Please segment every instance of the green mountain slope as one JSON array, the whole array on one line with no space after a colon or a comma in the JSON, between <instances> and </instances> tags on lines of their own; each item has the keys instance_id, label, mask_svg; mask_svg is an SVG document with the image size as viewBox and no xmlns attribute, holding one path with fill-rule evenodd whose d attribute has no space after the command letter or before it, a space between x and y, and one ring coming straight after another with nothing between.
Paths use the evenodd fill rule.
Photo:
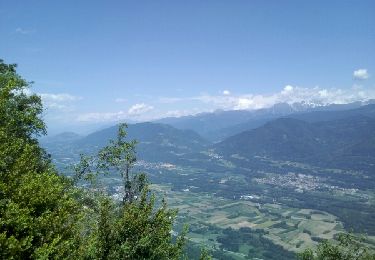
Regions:
<instances>
[{"instance_id":1,"label":"green mountain slope","mask_svg":"<svg viewBox=\"0 0 375 260\"><path fill-rule=\"evenodd\" d=\"M335 104L327 105L299 103L290 104L284 103L279 103L269 108L254 110L217 111L210 113L203 113L192 116L187 116L176 118L166 118L156 121L168 124L179 129L190 129L195 131L208 140L215 141L221 141L228 137L242 132L248 130L257 128L270 121L280 117L285 116L301 119L306 119L315 121L330 120L346 117L346 111L352 111L352 115L367 113L367 108L361 109L368 104L373 104L375 100L371 100L364 102L356 102L345 104Z\"/></svg>"},{"instance_id":2,"label":"green mountain slope","mask_svg":"<svg viewBox=\"0 0 375 260\"><path fill-rule=\"evenodd\" d=\"M204 139L192 130L181 130L165 124L151 123L145 123L131 124L128 128L128 138L138 140L137 151L139 158L147 161L156 162L172 162L186 154L206 149L209 144L209 142ZM109 128L93 133L77 141L75 144L77 148L92 149L104 146L109 140L115 138L117 131L117 125Z\"/></svg>"},{"instance_id":3,"label":"green mountain slope","mask_svg":"<svg viewBox=\"0 0 375 260\"><path fill-rule=\"evenodd\" d=\"M370 117L360 116L350 116L345 118L337 120L312 123L306 122L298 119L288 118L283 118L272 121L259 128L252 130L243 132L237 135L233 136L214 146L216 150L225 155L229 156L236 154L249 158L256 156L262 156L269 157L273 159L305 162L317 165L348 167L349 166L358 169L369 169L374 167L371 161L375 161L375 119Z\"/></svg>"}]
</instances>

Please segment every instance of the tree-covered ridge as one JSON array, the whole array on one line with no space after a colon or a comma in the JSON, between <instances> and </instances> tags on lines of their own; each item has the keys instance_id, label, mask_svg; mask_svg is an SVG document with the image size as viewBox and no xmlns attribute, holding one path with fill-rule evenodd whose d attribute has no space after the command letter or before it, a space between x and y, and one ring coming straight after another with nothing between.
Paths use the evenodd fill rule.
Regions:
<instances>
[{"instance_id":1,"label":"tree-covered ridge","mask_svg":"<svg viewBox=\"0 0 375 260\"><path fill-rule=\"evenodd\" d=\"M155 197L150 192L143 174L134 179L125 179L124 188L132 191L131 198L126 200L121 204L112 201L105 193L79 189L74 184L88 174L87 160L81 163L84 167L74 180L61 176L54 168L45 152L39 145L37 137L46 133L46 128L41 116L43 109L40 97L29 92L30 85L16 73L16 65L7 65L1 59L0 64L0 234L0 259L179 259L183 252L185 238L183 234L174 238L171 233L176 212L168 209L164 201L160 207L155 207ZM101 173L103 169L122 170L122 162L134 162L134 142L125 142L126 133L121 127L118 139L102 150L94 160L100 162L97 173ZM131 164L125 171L129 173Z\"/></svg>"},{"instance_id":2,"label":"tree-covered ridge","mask_svg":"<svg viewBox=\"0 0 375 260\"><path fill-rule=\"evenodd\" d=\"M372 162L375 157L375 105L367 105L359 110L349 111L349 115L345 118L335 119L331 121L326 121L310 123L299 119L289 118L281 118L267 123L257 129L249 130L233 136L215 145L215 149L223 154L228 155L238 154L247 158L254 156L264 156L279 160L288 160L308 163L330 167L343 168L362 170L366 172L372 172L374 168ZM358 115L350 115L350 112L358 112ZM355 163L357 159L364 163Z\"/></svg>"}]
</instances>

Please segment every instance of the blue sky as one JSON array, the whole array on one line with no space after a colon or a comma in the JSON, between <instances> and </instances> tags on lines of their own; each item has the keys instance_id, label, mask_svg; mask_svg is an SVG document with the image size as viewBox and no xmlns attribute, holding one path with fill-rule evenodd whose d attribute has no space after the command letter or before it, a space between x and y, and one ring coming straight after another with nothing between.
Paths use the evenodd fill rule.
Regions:
<instances>
[{"instance_id":1,"label":"blue sky","mask_svg":"<svg viewBox=\"0 0 375 260\"><path fill-rule=\"evenodd\" d=\"M83 131L89 127L127 119L139 121L174 115L178 116L219 109L255 109L269 106L278 102L297 102L303 100L326 103L342 103L371 98L375 98L375 1L222 1L218 0L194 1L35 1L0 0L0 57L8 63L19 63L19 71L26 79L34 81L33 91L42 95L47 110L45 117L52 132L67 130Z\"/></svg>"}]
</instances>

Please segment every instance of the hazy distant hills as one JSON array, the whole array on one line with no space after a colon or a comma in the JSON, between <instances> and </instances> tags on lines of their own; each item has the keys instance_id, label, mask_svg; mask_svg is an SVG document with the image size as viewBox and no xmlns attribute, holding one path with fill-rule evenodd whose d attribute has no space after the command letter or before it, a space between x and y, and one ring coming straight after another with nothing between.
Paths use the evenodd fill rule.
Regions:
<instances>
[{"instance_id":1,"label":"hazy distant hills","mask_svg":"<svg viewBox=\"0 0 375 260\"><path fill-rule=\"evenodd\" d=\"M193 116L188 116L176 118L166 118L156 121L171 125L179 129L190 129L195 131L205 138L212 141L216 141L248 129L248 127L257 127L270 120L293 113L295 111L291 105L285 103L281 103L267 109L249 110L238 110L224 111L220 110L210 113L203 113ZM244 127L246 128L237 128L238 125L250 123ZM232 126L234 130L231 130Z\"/></svg>"},{"instance_id":2,"label":"hazy distant hills","mask_svg":"<svg viewBox=\"0 0 375 260\"><path fill-rule=\"evenodd\" d=\"M246 122L216 131L217 135L225 136L235 129L238 133L226 138L220 142L213 144L194 131L187 129L180 129L166 124L156 123L146 123L130 124L128 128L128 139L135 139L139 142L137 148L139 159L152 162L195 163L205 164L205 160L210 160L207 156L207 151L212 149L230 159L232 155L238 155L244 158L252 158L256 156L264 156L275 159L304 162L332 167L347 167L351 169L369 170L374 168L375 156L375 104L367 105L348 110L341 110L346 106L335 106L340 110L332 111L326 108L306 113L294 113L283 116L279 115L288 112L288 105L280 104L276 107L278 112L271 112L271 110L252 111L225 111L186 118L179 122L180 126L188 122L196 122L195 128L199 128L199 118L203 120L201 124L206 125L206 130L215 128L210 125L219 120L223 127L226 123L220 121L228 118L232 123L239 122L241 118L253 118ZM61 157L68 151L72 154L90 153L107 144L109 140L116 137L118 129L117 125L93 133L84 137L71 133L65 133L52 137L42 138L41 143L53 154L59 153ZM349 107L356 107L360 104L350 104Z\"/></svg>"},{"instance_id":3,"label":"hazy distant hills","mask_svg":"<svg viewBox=\"0 0 375 260\"><path fill-rule=\"evenodd\" d=\"M338 112L358 108L364 105L371 104L375 102L373 99L365 102L357 102L346 104L339 104L325 105L301 102L292 104L282 103L276 104L270 108L265 109L253 110L218 111L211 113L203 113L193 116L188 116L176 118L166 118L156 121L158 122L168 124L180 129L190 129L195 131L208 140L216 142L246 130L253 129L261 126L265 123L283 116L295 115L298 117L303 117L304 115L297 116L300 114L314 111L318 112L317 117L329 111L333 111Z\"/></svg>"},{"instance_id":4,"label":"hazy distant hills","mask_svg":"<svg viewBox=\"0 0 375 260\"><path fill-rule=\"evenodd\" d=\"M73 132L65 132L52 136L47 136L40 139L42 140L40 140L42 144L57 143L72 143L84 137L80 135Z\"/></svg>"},{"instance_id":5,"label":"hazy distant hills","mask_svg":"<svg viewBox=\"0 0 375 260\"><path fill-rule=\"evenodd\" d=\"M146 122L128 125L127 134L129 139L134 139L138 140L140 144L144 143L149 144L153 143L161 146L174 147L178 147L183 150L190 151L198 149L209 143L192 130L185 130L177 129L171 126L164 124ZM101 146L106 144L108 140L117 137L118 127L117 125L91 134L80 140L79 143L84 144L92 144Z\"/></svg>"},{"instance_id":6,"label":"hazy distant hills","mask_svg":"<svg viewBox=\"0 0 375 260\"><path fill-rule=\"evenodd\" d=\"M129 124L127 131L128 135L128 140L134 139L138 141L137 147L137 151L139 159L155 162L163 162L167 161L172 162L176 160L183 155L206 149L209 143L192 130L181 130L165 124L152 123L146 122L148 123ZM65 137L66 143L70 150L73 149L78 152L89 153L94 151L108 144L110 139L115 139L118 131L118 127L117 125L93 133L84 137L79 137L71 133L65 133L52 137L47 138L40 142L47 147L48 151L54 148L61 143Z\"/></svg>"},{"instance_id":7,"label":"hazy distant hills","mask_svg":"<svg viewBox=\"0 0 375 260\"><path fill-rule=\"evenodd\" d=\"M351 117L364 116L372 118L375 118L375 104L367 104L369 105L364 105L357 108L342 110L315 111L314 112L293 114L293 115L288 116L297 119L303 120L308 122L312 122L327 121L334 120L343 119Z\"/></svg>"},{"instance_id":8,"label":"hazy distant hills","mask_svg":"<svg viewBox=\"0 0 375 260\"><path fill-rule=\"evenodd\" d=\"M326 112L314 112L296 116L298 118L282 118L271 121L258 128L246 131L228 138L214 146L217 151L227 156L235 155L236 154L246 158L250 158L256 156L265 156L275 159L305 162L313 164L332 166L348 167L360 169L364 167L374 168L375 156L375 105L368 105L357 109L345 111Z\"/></svg>"}]
</instances>

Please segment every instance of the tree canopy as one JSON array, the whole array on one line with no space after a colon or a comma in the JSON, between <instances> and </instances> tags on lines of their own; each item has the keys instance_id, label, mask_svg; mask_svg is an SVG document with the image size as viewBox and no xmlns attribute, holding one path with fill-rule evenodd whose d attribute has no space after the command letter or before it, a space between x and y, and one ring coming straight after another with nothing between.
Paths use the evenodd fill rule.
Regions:
<instances>
[{"instance_id":1,"label":"tree canopy","mask_svg":"<svg viewBox=\"0 0 375 260\"><path fill-rule=\"evenodd\" d=\"M337 238L337 242L335 241L324 240L320 242L315 251L311 249L307 249L299 254L299 259L304 260L375 260L375 253L367 247L364 243L364 239L360 237L354 235L350 233L340 233Z\"/></svg>"},{"instance_id":2,"label":"tree canopy","mask_svg":"<svg viewBox=\"0 0 375 260\"><path fill-rule=\"evenodd\" d=\"M0 258L7 259L52 258L66 258L75 254L75 249L80 242L78 234L78 223L81 218L80 205L74 198L75 189L66 178L58 175L45 152L39 145L37 137L46 133L46 128L41 116L43 110L40 96L30 93L29 89L30 84L16 73L16 64L7 65L0 59Z\"/></svg>"},{"instance_id":3,"label":"tree canopy","mask_svg":"<svg viewBox=\"0 0 375 260\"><path fill-rule=\"evenodd\" d=\"M126 129L120 126L118 140L112 142L96 156L82 161L75 180L69 179L58 173L46 153L39 145L37 137L46 134L46 127L42 117L43 108L41 98L29 90L31 84L16 73L16 64L7 64L0 60L0 258L5 259L179 259L182 254L185 241L184 231L180 236L173 237L172 232L176 211L167 208L167 204L163 201L160 207L155 206L155 197L151 192L144 174L135 174L133 178L129 177L131 167L135 160L135 141L126 142ZM85 176L94 176L92 172L101 173L106 170L116 170L123 177L125 194L122 203L117 203L104 193L98 194L76 187L77 181Z\"/></svg>"}]
</instances>

